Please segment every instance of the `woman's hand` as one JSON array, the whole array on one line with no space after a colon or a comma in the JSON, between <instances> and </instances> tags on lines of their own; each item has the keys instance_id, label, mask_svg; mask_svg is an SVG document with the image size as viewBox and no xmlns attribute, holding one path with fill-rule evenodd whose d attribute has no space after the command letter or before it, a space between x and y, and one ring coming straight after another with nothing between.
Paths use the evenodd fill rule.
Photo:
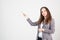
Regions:
<instances>
[{"instance_id":1,"label":"woman's hand","mask_svg":"<svg viewBox=\"0 0 60 40\"><path fill-rule=\"evenodd\" d=\"M27 14L23 13L23 16L26 17L26 15Z\"/></svg>"},{"instance_id":2,"label":"woman's hand","mask_svg":"<svg viewBox=\"0 0 60 40\"><path fill-rule=\"evenodd\" d=\"M46 30L42 28L42 31L44 31Z\"/></svg>"},{"instance_id":3,"label":"woman's hand","mask_svg":"<svg viewBox=\"0 0 60 40\"><path fill-rule=\"evenodd\" d=\"M41 28L37 30L39 30L39 32L43 32L44 30L45 29Z\"/></svg>"},{"instance_id":4,"label":"woman's hand","mask_svg":"<svg viewBox=\"0 0 60 40\"><path fill-rule=\"evenodd\" d=\"M23 12L23 16L27 19L28 19L27 15L24 13Z\"/></svg>"}]
</instances>

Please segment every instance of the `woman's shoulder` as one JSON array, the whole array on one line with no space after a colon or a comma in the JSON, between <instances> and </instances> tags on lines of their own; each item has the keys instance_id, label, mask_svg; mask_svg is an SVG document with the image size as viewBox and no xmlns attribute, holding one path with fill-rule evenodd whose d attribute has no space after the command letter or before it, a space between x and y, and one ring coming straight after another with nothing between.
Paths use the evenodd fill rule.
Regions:
<instances>
[{"instance_id":1,"label":"woman's shoulder","mask_svg":"<svg viewBox=\"0 0 60 40\"><path fill-rule=\"evenodd\" d=\"M53 18L52 17L51 23L55 23L55 19Z\"/></svg>"},{"instance_id":2,"label":"woman's shoulder","mask_svg":"<svg viewBox=\"0 0 60 40\"><path fill-rule=\"evenodd\" d=\"M55 21L54 17L53 19L52 17L52 21Z\"/></svg>"}]
</instances>

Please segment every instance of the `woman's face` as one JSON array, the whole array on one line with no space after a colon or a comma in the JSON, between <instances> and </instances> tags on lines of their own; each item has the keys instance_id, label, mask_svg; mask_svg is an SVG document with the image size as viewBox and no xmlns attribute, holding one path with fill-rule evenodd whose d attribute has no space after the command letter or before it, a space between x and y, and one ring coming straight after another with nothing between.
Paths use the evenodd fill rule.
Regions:
<instances>
[{"instance_id":1,"label":"woman's face","mask_svg":"<svg viewBox=\"0 0 60 40\"><path fill-rule=\"evenodd\" d=\"M42 14L45 18L47 16L47 12L45 8L42 8L41 12L42 10Z\"/></svg>"}]
</instances>

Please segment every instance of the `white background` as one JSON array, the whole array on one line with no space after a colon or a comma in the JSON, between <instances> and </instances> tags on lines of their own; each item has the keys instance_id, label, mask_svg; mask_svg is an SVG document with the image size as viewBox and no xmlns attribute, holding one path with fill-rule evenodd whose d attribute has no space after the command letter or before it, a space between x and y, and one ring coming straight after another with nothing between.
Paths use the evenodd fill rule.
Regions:
<instances>
[{"instance_id":1,"label":"white background","mask_svg":"<svg viewBox=\"0 0 60 40\"><path fill-rule=\"evenodd\" d=\"M37 26L32 26L28 23L24 17L23 18L22 12L26 13L28 16L33 22L38 20L40 13L40 9L43 5L44 6L48 7L50 11L52 16L55 20L55 31L54 35L52 35L54 40L60 40L60 30L59 32L60 28L60 24L59 26L60 20L59 16L60 18L60 4L59 6L60 2L59 4L60 0L0 0L0 40L36 40L37 32Z\"/></svg>"}]
</instances>

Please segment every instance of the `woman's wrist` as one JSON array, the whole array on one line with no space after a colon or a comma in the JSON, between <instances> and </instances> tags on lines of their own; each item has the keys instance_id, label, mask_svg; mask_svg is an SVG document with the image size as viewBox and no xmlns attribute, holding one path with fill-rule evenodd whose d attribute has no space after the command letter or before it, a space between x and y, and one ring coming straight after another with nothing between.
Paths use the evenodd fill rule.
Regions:
<instances>
[{"instance_id":1,"label":"woman's wrist","mask_svg":"<svg viewBox=\"0 0 60 40\"><path fill-rule=\"evenodd\" d=\"M27 19L30 18L26 16L25 18Z\"/></svg>"}]
</instances>

